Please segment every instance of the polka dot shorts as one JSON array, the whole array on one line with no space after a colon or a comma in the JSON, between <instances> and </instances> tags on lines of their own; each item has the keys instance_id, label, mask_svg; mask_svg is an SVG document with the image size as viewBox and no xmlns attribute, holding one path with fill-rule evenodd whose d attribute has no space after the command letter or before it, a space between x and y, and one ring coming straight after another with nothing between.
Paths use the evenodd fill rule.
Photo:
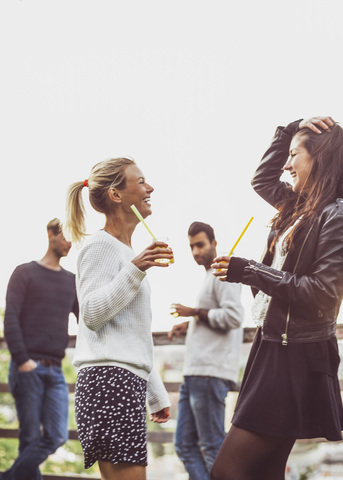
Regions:
<instances>
[{"instance_id":1,"label":"polka dot shorts","mask_svg":"<svg viewBox=\"0 0 343 480\"><path fill-rule=\"evenodd\" d=\"M84 465L86 469L93 465L98 460L110 461L114 464L121 463L127 463L147 466L146 399L146 381L132 373L119 367L109 366L102 367L89 367L81 369L78 374L75 396L75 413L78 432L84 455Z\"/></svg>"}]
</instances>

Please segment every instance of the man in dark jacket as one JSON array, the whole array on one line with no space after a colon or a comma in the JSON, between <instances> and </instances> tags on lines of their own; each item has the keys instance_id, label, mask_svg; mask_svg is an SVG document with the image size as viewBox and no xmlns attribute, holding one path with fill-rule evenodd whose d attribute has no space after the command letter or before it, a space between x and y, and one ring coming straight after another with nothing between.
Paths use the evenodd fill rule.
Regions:
<instances>
[{"instance_id":1,"label":"man in dark jacket","mask_svg":"<svg viewBox=\"0 0 343 480\"><path fill-rule=\"evenodd\" d=\"M68 439L68 390L61 367L61 363L68 341L68 325L69 315L72 311L78 318L78 307L75 284L75 275L61 267L60 259L68 254L72 244L66 241L62 233L60 221L56 218L48 223L47 228L49 244L47 252L40 261L34 261L17 266L10 279L7 290L4 326L5 337L11 356L9 375L9 386L15 402L20 427L19 432L19 454L12 467L1 475L2 480L38 480L42 478L38 466Z\"/></svg>"}]
</instances>

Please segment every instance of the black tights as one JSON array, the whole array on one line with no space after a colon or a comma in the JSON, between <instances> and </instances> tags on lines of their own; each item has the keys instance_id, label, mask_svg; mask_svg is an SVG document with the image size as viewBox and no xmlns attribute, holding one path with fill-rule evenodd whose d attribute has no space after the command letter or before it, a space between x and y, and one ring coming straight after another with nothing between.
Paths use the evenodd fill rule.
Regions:
<instances>
[{"instance_id":1,"label":"black tights","mask_svg":"<svg viewBox=\"0 0 343 480\"><path fill-rule=\"evenodd\" d=\"M232 426L225 439L214 463L211 473L211 480L284 480L285 474L286 462L294 444L295 440L257 434L234 426Z\"/></svg>"}]
</instances>

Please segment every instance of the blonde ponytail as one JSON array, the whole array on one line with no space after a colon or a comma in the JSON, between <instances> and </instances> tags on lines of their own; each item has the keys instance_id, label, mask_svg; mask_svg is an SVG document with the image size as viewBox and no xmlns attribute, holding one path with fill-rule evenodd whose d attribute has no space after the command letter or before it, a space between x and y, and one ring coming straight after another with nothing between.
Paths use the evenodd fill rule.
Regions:
<instances>
[{"instance_id":1,"label":"blonde ponytail","mask_svg":"<svg viewBox=\"0 0 343 480\"><path fill-rule=\"evenodd\" d=\"M83 187L86 186L86 182L75 182L69 187L67 192L66 209L65 221L63 227L63 231L66 238L77 244L81 242L86 233L85 218L85 209L82 194Z\"/></svg>"}]
</instances>

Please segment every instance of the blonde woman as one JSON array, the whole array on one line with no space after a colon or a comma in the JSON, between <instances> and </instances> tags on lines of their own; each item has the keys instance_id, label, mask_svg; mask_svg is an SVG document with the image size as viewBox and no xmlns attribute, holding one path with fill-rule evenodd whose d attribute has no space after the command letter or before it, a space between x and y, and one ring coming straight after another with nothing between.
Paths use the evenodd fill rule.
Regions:
<instances>
[{"instance_id":1,"label":"blonde woman","mask_svg":"<svg viewBox=\"0 0 343 480\"><path fill-rule=\"evenodd\" d=\"M133 203L144 218L152 213L150 202L153 189L146 181L143 174L133 160L126 158L117 158L100 162L92 168L88 180L74 183L68 190L67 201L66 235L78 243L85 235L85 210L82 198L82 190L88 186L90 203L95 210L105 215L105 225L103 229L88 237L81 248L77 263L76 285L80 308L79 330L75 350L74 365L79 369L75 397L75 409L78 432L84 454L86 469L98 460L102 480L144 480L146 476L147 455L146 442L146 399L149 406L151 420L161 423L168 421L170 402L162 381L153 369L153 347L151 329L150 290L146 276L149 268L168 268L169 264L155 261L159 259L170 260L174 255L166 243L156 241L137 256L132 249L131 238L138 221L130 207Z\"/></svg>"}]
</instances>

